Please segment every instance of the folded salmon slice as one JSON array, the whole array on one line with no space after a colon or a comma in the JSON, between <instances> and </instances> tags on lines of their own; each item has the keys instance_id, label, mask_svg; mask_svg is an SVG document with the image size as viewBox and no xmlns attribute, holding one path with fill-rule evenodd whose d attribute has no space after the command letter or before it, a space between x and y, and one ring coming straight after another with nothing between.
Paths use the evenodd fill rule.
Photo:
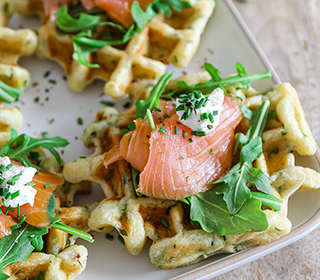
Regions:
<instances>
[{"instance_id":1,"label":"folded salmon slice","mask_svg":"<svg viewBox=\"0 0 320 280\"><path fill-rule=\"evenodd\" d=\"M64 183L64 180L56 174L40 171L37 175L35 175L32 181L36 184L33 186L37 191L35 198L33 207L29 204L25 204L20 207L20 217L25 214L26 218L24 221L31 225L38 227L50 227L50 218L48 212L48 203L51 197L54 190L56 189L57 185L60 185ZM13 218L18 218L18 210L16 206L13 212L11 210L7 213ZM3 213L7 210L7 206L1 205L1 209ZM13 164L17 165L21 165L21 163L12 161Z\"/></svg>"},{"instance_id":2,"label":"folded salmon slice","mask_svg":"<svg viewBox=\"0 0 320 280\"><path fill-rule=\"evenodd\" d=\"M243 117L238 102L227 96L226 95L221 114L219 124L216 129L205 136L200 137L191 135L191 129L180 122L178 117L170 103L160 103L158 107L162 107L162 112L157 112L153 113L153 118L156 125L155 130L151 132L148 120L136 119L136 129L128 133L121 139L119 152L121 156L140 172L140 184L137 191L147 196L165 199L173 199L178 200L207 190L213 186L207 184L214 181L223 176L231 166L233 156L234 130ZM168 133L165 134L160 131L161 128Z\"/></svg>"},{"instance_id":3,"label":"folded salmon slice","mask_svg":"<svg viewBox=\"0 0 320 280\"><path fill-rule=\"evenodd\" d=\"M10 216L5 215L4 213L0 213L0 239L11 234L12 231L11 228L13 225L17 224L17 222L13 220L14 219Z\"/></svg>"},{"instance_id":4,"label":"folded salmon slice","mask_svg":"<svg viewBox=\"0 0 320 280\"><path fill-rule=\"evenodd\" d=\"M133 19L131 15L131 7L133 2L137 1L142 9L145 10L149 4L153 2L153 0L138 0L140 1L134 0L81 0L82 5L88 10L93 8L98 7L105 10L110 19L114 22L122 25L123 27L128 28L134 23ZM58 9L60 5L76 4L79 1L75 0L43 0L45 15L53 15Z\"/></svg>"}]
</instances>

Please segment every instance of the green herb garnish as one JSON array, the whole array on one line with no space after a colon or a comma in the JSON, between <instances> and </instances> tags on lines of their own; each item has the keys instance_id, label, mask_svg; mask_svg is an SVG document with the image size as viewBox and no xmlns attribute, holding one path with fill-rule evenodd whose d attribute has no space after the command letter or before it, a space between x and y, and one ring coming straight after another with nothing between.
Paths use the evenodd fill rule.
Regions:
<instances>
[{"instance_id":1,"label":"green herb garnish","mask_svg":"<svg viewBox=\"0 0 320 280\"><path fill-rule=\"evenodd\" d=\"M234 166L226 175L215 182L217 185L207 192L197 194L182 200L191 206L190 217L192 221L198 222L205 231L210 232L215 231L220 235L237 235L246 232L253 232L266 230L268 227L268 223L266 215L261 209L262 204L273 207L275 211L281 209L281 201L272 195L269 179L261 170L253 167L252 162L262 154L262 146L261 135L265 126L270 102L265 100L258 109L252 112L248 107L244 106L241 107L243 114L251 121L251 125L246 135L238 134L236 138L235 151L241 146L239 163ZM261 193L256 192L252 193L249 186L254 185Z\"/></svg>"},{"instance_id":2,"label":"green herb garnish","mask_svg":"<svg viewBox=\"0 0 320 280\"><path fill-rule=\"evenodd\" d=\"M61 163L61 159L59 153L54 148L60 147L64 147L69 144L68 141L59 137L49 138L44 138L38 139L30 137L24 134L18 135L16 131L12 128L10 140L4 146L0 151L0 156L8 156L11 160L15 160L21 162L27 166L32 166L38 169L42 169L40 167L32 163L32 162L28 157L31 151L37 148L42 147L48 150L55 158L60 165Z\"/></svg>"},{"instance_id":3,"label":"green herb garnish","mask_svg":"<svg viewBox=\"0 0 320 280\"><path fill-rule=\"evenodd\" d=\"M21 88L20 87L14 88L4 83L5 82L0 81L0 100L1 102L5 102L10 104L18 99L18 98L23 92Z\"/></svg>"},{"instance_id":4,"label":"green herb garnish","mask_svg":"<svg viewBox=\"0 0 320 280\"><path fill-rule=\"evenodd\" d=\"M236 64L236 69L239 74L222 79L218 69L213 66L212 64L205 62L204 66L207 72L210 74L211 78L209 81L205 82L198 83L194 85L190 85L184 81L176 81L180 89L167 93L162 95L163 98L175 98L182 94L187 93L187 94L194 91L199 91L204 94L208 94L212 92L216 88L228 85L228 86L236 84L241 83L244 89L248 89L252 82L256 80L266 79L271 77L271 71L269 70L265 72L257 74L249 74L242 65L238 61Z\"/></svg>"},{"instance_id":5,"label":"green herb garnish","mask_svg":"<svg viewBox=\"0 0 320 280\"><path fill-rule=\"evenodd\" d=\"M13 230L11 234L0 239L0 280L5 280L11 277L2 272L3 268L9 264L26 260L32 251L36 250L41 252L43 245L42 241L42 248L40 243L37 242L38 238L42 240L42 236L48 233L48 228L38 228L25 224L17 229Z\"/></svg>"},{"instance_id":6,"label":"green herb garnish","mask_svg":"<svg viewBox=\"0 0 320 280\"><path fill-rule=\"evenodd\" d=\"M171 81L173 73L165 73L159 80L155 86L153 88L150 93L149 97L145 100L139 100L135 102L135 104L137 112L137 118L143 118L143 120L146 116L147 109L151 110L152 111L156 108L160 101L160 97L165 88L169 81Z\"/></svg>"},{"instance_id":7,"label":"green herb garnish","mask_svg":"<svg viewBox=\"0 0 320 280\"><path fill-rule=\"evenodd\" d=\"M91 235L80 230L73 228L62 223L60 218L55 217L55 199L54 195L52 195L49 201L48 206L48 213L50 217L51 227L54 228L58 229L81 238L91 243L94 242L94 241Z\"/></svg>"}]
</instances>

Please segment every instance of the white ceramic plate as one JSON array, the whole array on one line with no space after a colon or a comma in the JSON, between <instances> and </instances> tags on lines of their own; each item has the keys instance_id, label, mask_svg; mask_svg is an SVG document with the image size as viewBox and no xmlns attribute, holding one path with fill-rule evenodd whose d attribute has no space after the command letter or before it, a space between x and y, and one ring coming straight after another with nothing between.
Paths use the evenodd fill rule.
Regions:
<instances>
[{"instance_id":1,"label":"white ceramic plate","mask_svg":"<svg viewBox=\"0 0 320 280\"><path fill-rule=\"evenodd\" d=\"M167 279L174 278L193 279L197 278L206 279L216 276L272 252L297 240L313 230L320 222L320 191L305 191L295 195L290 199L289 208L289 217L295 229L289 234L273 242L231 255L220 255L211 257L194 265L167 271L161 271L155 268L149 261L148 251L149 243L138 256L131 256L117 239L117 232L112 232L116 239L112 241L106 240L104 234L94 233L95 243L91 244L79 241L89 249L89 258L87 268L77 279L81 280L90 279L100 280L105 279ZM86 125L93 121L96 113L103 108L99 101L110 99L102 93L103 84L98 82L89 87L83 93L74 93L69 90L62 70L56 63L40 60L34 57L24 58L20 61L23 66L29 69L32 75L32 83L38 83L28 88L20 99L18 106L21 110L25 118L23 126L19 132L35 137L40 137L42 132L47 132L47 137L60 136L69 140L70 144L67 148L63 149L63 158L67 162L92 153L81 142L80 137ZM212 63L221 70L222 76L235 72L234 66L237 61L241 62L250 73L261 72L272 68L268 62L230 0L216 0L216 8L213 16L209 22L204 34L198 51L187 69L179 69L171 67L167 70L174 72L175 77L181 75L183 71L190 73L199 71L205 61ZM298 164L310 167L320 171L318 156L298 158ZM15 16L10 22L10 26L17 28L21 26L28 27L36 25L35 20L26 19ZM256 88L265 90L280 82L279 78L274 73L273 80L260 81L255 84ZM90 197L82 198L80 202L104 199L102 193L98 187ZM117 106L121 106L128 101L124 99L117 101ZM83 125L78 124L78 118L83 119ZM50 70L50 75L45 78L44 73Z\"/></svg>"}]
</instances>

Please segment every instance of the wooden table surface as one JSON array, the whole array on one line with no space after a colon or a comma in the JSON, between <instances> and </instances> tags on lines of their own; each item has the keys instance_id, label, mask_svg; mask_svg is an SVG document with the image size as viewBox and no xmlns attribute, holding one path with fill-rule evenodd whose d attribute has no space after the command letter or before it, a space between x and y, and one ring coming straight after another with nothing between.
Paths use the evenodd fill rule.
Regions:
<instances>
[{"instance_id":1,"label":"wooden table surface","mask_svg":"<svg viewBox=\"0 0 320 280\"><path fill-rule=\"evenodd\" d=\"M273 66L282 81L290 82L297 90L309 124L318 145L320 147L320 0L262 0L243 2L234 0L234 3ZM232 279L266 279L270 280L277 279L285 280L300 279L320 279L320 227L302 239L282 249L241 267L215 278L219 280Z\"/></svg>"}]
</instances>

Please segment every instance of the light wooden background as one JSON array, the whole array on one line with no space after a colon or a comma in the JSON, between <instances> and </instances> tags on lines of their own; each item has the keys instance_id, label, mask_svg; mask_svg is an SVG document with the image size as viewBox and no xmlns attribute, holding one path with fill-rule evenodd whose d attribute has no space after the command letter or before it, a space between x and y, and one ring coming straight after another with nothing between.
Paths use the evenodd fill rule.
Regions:
<instances>
[{"instance_id":1,"label":"light wooden background","mask_svg":"<svg viewBox=\"0 0 320 280\"><path fill-rule=\"evenodd\" d=\"M243 2L234 0L234 3L273 66L282 81L289 81L297 90L308 121L317 143L320 147L320 0L257 0L253 2ZM302 239L282 249L237 269L215 278L219 280L248 279L288 280L297 279L320 279L320 227Z\"/></svg>"}]
</instances>

